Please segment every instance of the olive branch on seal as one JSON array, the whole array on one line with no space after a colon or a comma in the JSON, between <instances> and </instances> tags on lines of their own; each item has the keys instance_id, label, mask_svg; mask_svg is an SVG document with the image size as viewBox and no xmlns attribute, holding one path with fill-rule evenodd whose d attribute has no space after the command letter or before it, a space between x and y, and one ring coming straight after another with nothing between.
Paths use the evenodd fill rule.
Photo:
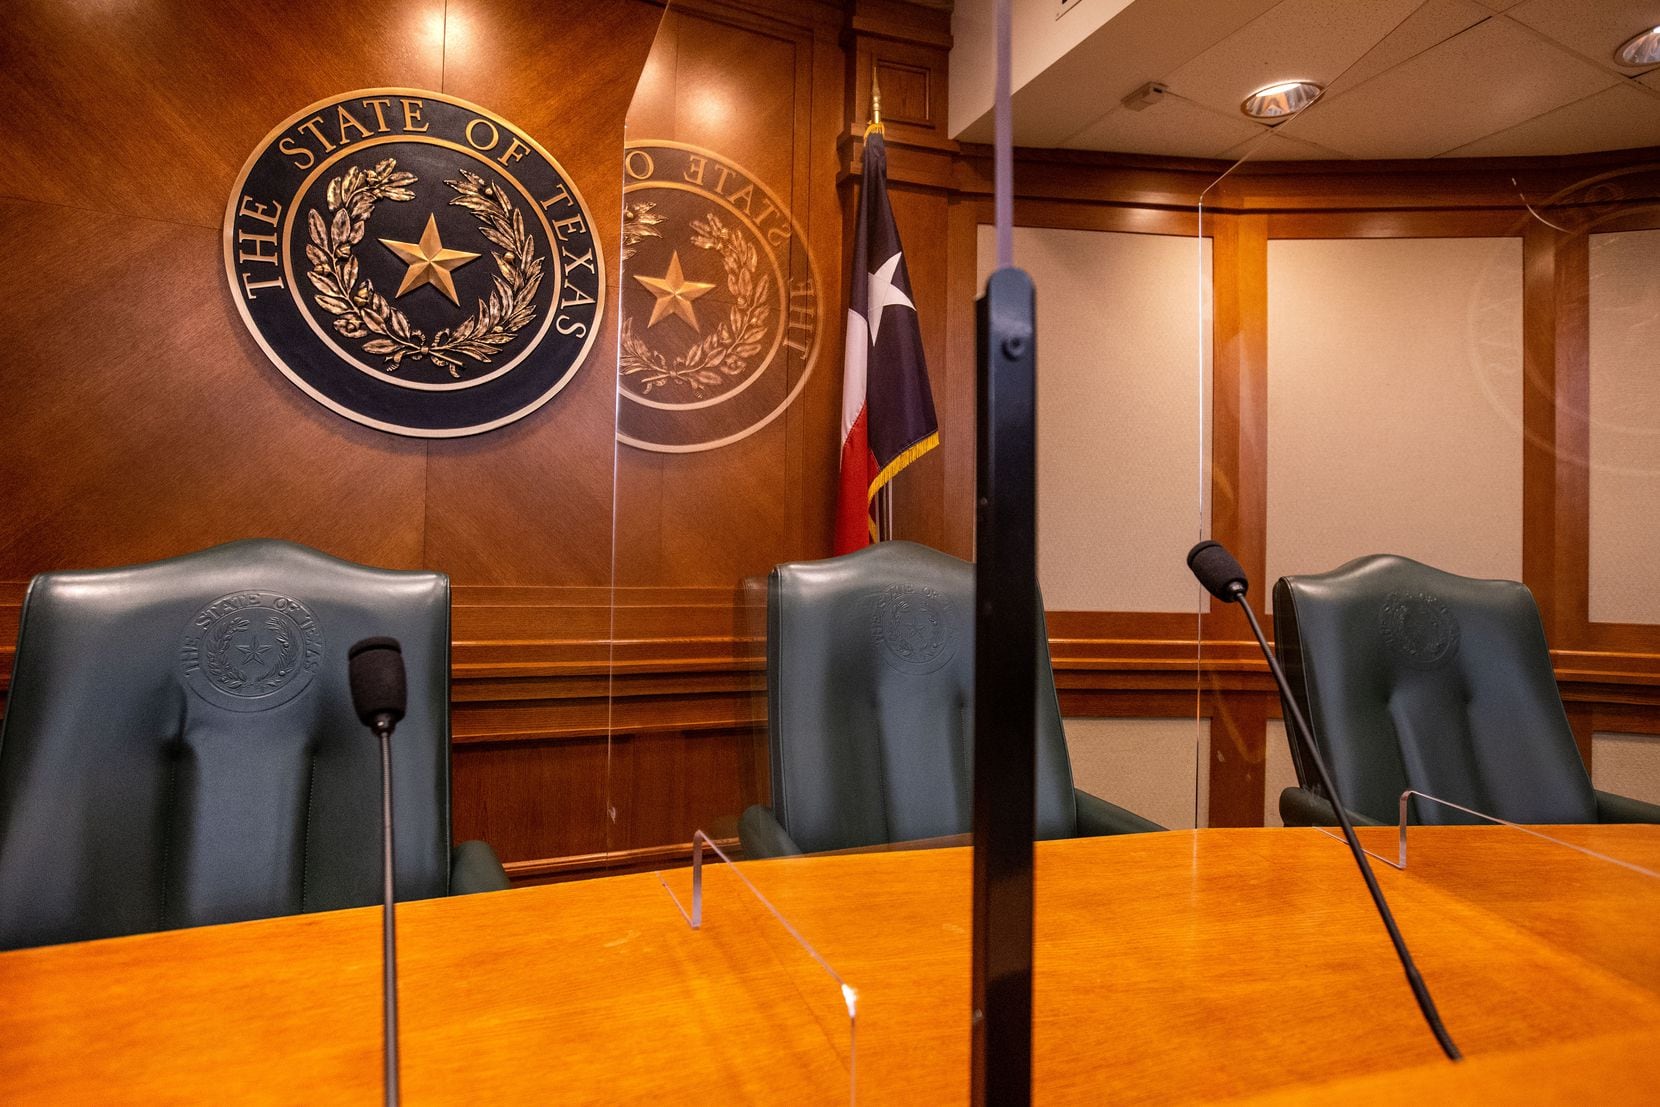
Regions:
<instances>
[{"instance_id":1,"label":"olive branch on seal","mask_svg":"<svg viewBox=\"0 0 1660 1107\"><path fill-rule=\"evenodd\" d=\"M279 661L265 681L274 687L284 682L297 666L299 659L299 649L294 637L287 631L281 618L273 616L265 621L264 625L272 634L279 646L281 653Z\"/></svg>"},{"instance_id":2,"label":"olive branch on seal","mask_svg":"<svg viewBox=\"0 0 1660 1107\"><path fill-rule=\"evenodd\" d=\"M241 617L227 621L212 637L211 644L206 656L206 667L209 674L216 682L230 688L238 688L247 683L248 676L232 662L229 656L232 640L237 634L250 628L250 620Z\"/></svg>"},{"instance_id":3,"label":"olive branch on seal","mask_svg":"<svg viewBox=\"0 0 1660 1107\"><path fill-rule=\"evenodd\" d=\"M660 234L655 227L665 221L665 217L653 213L656 205L648 200L625 205L622 232L623 248L620 256L625 262L634 256L637 242L647 237L660 238Z\"/></svg>"},{"instance_id":4,"label":"olive branch on seal","mask_svg":"<svg viewBox=\"0 0 1660 1107\"><path fill-rule=\"evenodd\" d=\"M622 323L620 367L623 376L638 376L645 395L660 387L678 386L688 388L694 397L701 397L706 390L749 371L749 360L761 351L771 315L767 302L771 294L771 277L758 273L759 253L752 241L729 227L715 214L692 222L692 245L719 253L734 302L725 320L712 332L672 362L635 332L630 318ZM642 212L645 227L637 237L659 237L650 225L662 219Z\"/></svg>"},{"instance_id":5,"label":"olive branch on seal","mask_svg":"<svg viewBox=\"0 0 1660 1107\"><path fill-rule=\"evenodd\" d=\"M332 326L347 338L364 339L363 352L385 357L384 371L395 372L406 358L416 362L429 355L435 365L445 367L452 377L461 377L462 356L485 365L535 317L534 301L544 270L522 216L499 185L464 169L460 179L444 182L458 193L449 203L470 210L481 224L480 233L501 250L490 253L498 269L490 296L480 301L474 315L453 329L440 329L431 340L379 292L368 277L360 278L354 248L362 239L375 206L380 200L409 201L415 196L406 186L417 182L414 174L397 170L395 159L384 159L368 172L355 165L327 184L328 221L315 207L309 211L307 256L313 266L308 272L317 305L336 317Z\"/></svg>"}]
</instances>

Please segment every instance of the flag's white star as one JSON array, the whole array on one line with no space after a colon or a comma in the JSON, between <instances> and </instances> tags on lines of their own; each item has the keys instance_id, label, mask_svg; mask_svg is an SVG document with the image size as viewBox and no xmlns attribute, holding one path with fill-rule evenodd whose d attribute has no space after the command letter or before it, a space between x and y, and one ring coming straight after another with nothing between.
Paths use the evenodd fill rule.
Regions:
<instances>
[{"instance_id":1,"label":"flag's white star","mask_svg":"<svg viewBox=\"0 0 1660 1107\"><path fill-rule=\"evenodd\" d=\"M901 305L915 310L914 305L906 293L895 285L894 276L903 255L897 252L869 276L869 292L867 306L871 346L876 343L884 308L890 305Z\"/></svg>"}]
</instances>

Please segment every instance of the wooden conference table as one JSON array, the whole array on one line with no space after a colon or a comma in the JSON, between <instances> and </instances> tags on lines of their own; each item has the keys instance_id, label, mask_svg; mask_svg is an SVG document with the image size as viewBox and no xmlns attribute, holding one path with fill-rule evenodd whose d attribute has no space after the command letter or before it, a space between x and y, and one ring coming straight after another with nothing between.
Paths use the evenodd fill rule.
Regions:
<instances>
[{"instance_id":1,"label":"wooden conference table","mask_svg":"<svg viewBox=\"0 0 1660 1107\"><path fill-rule=\"evenodd\" d=\"M1423 1092L1443 1101L1653 1103L1660 1072L1660 882L1502 828L1433 828L1447 847L1438 866L1379 875L1467 1063L1449 1066L1424 1028L1346 851L1315 830L1205 830L1039 844L1034 1040L1038 1103L1179 1102L1262 1096L1264 1102L1393 1102ZM847 1103L850 1029L840 990L735 879L718 866L707 869L705 926L691 931L652 873L399 906L405 1103ZM375 1102L380 1090L379 908L8 952L0 956L0 1098L9 1103ZM858 993L856 1084L861 1103L949 1104L967 1099L971 855L964 848L749 863L744 870ZM1563 831L1585 844L1660 869L1660 827L1580 827ZM689 873L664 874L683 896Z\"/></svg>"}]
</instances>

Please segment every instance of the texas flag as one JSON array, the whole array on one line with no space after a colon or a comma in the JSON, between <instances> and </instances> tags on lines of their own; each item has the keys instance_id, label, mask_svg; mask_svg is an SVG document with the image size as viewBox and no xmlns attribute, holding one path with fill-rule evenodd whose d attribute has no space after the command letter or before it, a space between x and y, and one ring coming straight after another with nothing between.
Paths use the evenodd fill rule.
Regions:
<instances>
[{"instance_id":1,"label":"texas flag","mask_svg":"<svg viewBox=\"0 0 1660 1107\"><path fill-rule=\"evenodd\" d=\"M873 129L866 137L851 277L841 426L842 442L834 551L839 554L865 547L876 535L870 507L880 489L905 467L938 444L938 427L927 374L920 331L900 240L887 196L885 150L880 130Z\"/></svg>"}]
</instances>

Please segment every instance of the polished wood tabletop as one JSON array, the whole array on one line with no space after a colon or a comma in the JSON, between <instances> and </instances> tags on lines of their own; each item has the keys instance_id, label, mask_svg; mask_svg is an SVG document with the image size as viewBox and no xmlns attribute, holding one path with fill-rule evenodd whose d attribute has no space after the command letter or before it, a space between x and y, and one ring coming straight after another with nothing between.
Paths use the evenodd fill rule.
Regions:
<instances>
[{"instance_id":1,"label":"polished wood tabletop","mask_svg":"<svg viewBox=\"0 0 1660 1107\"><path fill-rule=\"evenodd\" d=\"M1448 1065L1425 1028L1343 846L1313 830L1203 830L1038 844L1034 1082L1038 1103L1187 1102L1254 1096L1380 1101L1397 1087L1513 1102L1550 1087L1577 1088L1600 1103L1650 1101L1660 1073L1660 986L1651 959L1660 919L1660 880L1503 828L1433 828L1438 846L1402 872L1380 866L1380 878L1468 1065ZM856 1049L841 988L729 870L706 868L704 926L691 931L668 894L689 894L689 872L631 875L399 906L403 1095L405 1103L847 1103L851 1075L862 1103L952 1103L968 1098L971 853L960 848L744 863L744 874L857 993ZM9 1103L372 1102L380 1090L379 910L365 909L0 953L0 1097ZM1563 831L1589 847L1660 870L1660 828L1590 827Z\"/></svg>"}]
</instances>

